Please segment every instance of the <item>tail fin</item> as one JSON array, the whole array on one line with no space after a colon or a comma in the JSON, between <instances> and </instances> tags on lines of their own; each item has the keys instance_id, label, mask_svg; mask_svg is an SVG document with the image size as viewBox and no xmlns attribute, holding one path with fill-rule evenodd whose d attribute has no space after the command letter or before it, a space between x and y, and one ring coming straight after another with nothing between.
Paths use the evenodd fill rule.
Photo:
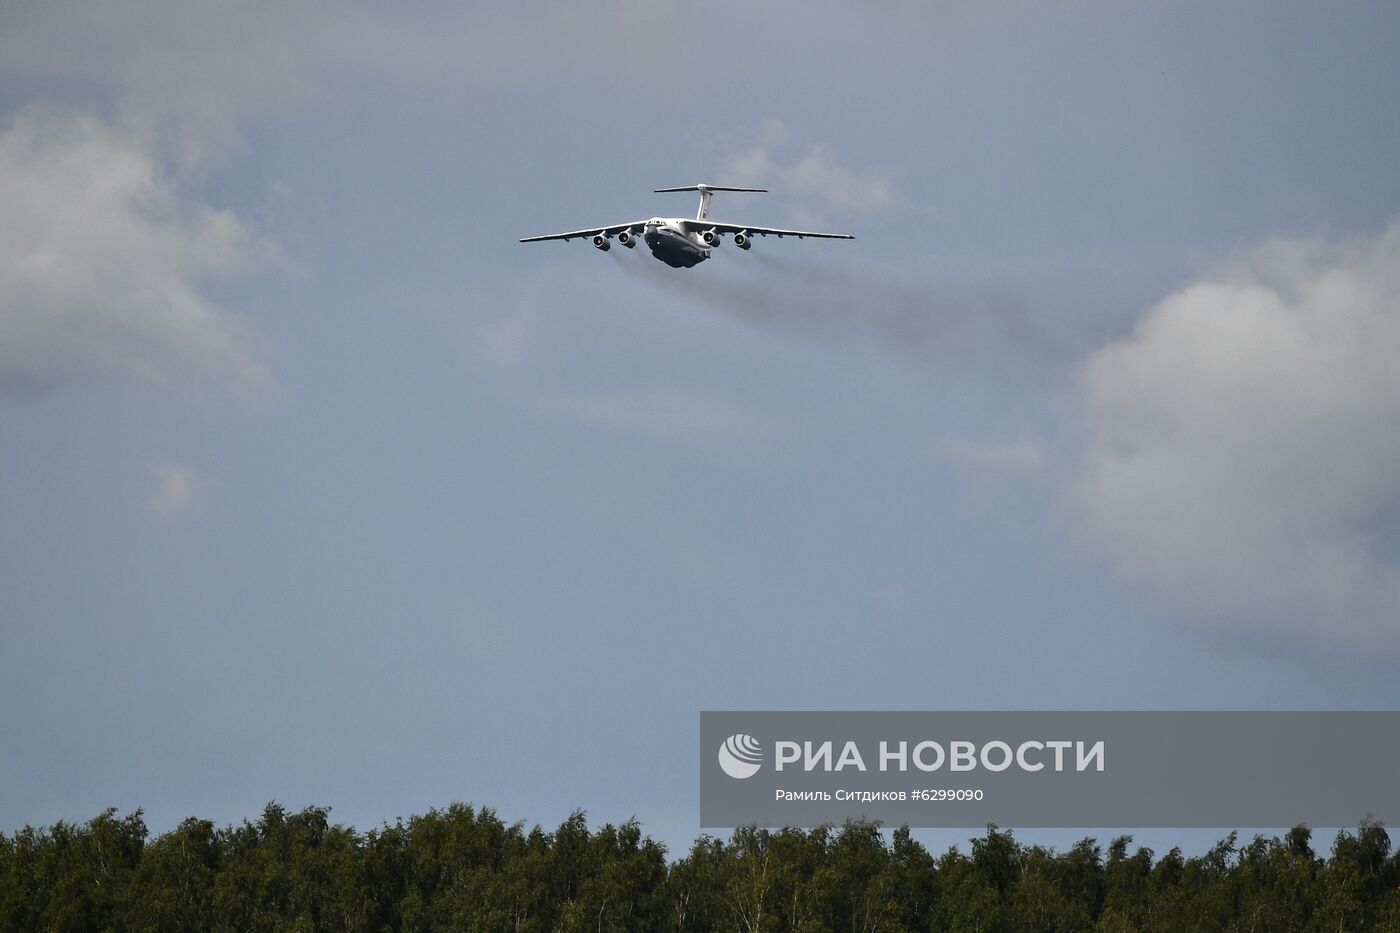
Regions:
<instances>
[{"instance_id":1,"label":"tail fin","mask_svg":"<svg viewBox=\"0 0 1400 933\"><path fill-rule=\"evenodd\" d=\"M705 220L708 216L709 204L714 191L766 193L767 189L717 186L702 184L654 189L655 193L681 192L688 191L698 191L702 194L696 217L697 220Z\"/></svg>"}]
</instances>

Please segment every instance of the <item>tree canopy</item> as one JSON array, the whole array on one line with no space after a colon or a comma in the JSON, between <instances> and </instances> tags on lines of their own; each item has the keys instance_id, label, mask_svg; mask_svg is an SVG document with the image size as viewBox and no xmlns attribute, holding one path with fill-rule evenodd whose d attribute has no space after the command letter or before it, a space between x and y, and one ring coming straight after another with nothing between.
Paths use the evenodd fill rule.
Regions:
<instances>
[{"instance_id":1,"label":"tree canopy","mask_svg":"<svg viewBox=\"0 0 1400 933\"><path fill-rule=\"evenodd\" d=\"M887 834L867 823L805 830L740 827L727 840L703 835L684 856L673 859L634 822L591 829L580 811L551 832L503 822L492 810L457 804L363 832L330 822L328 808L310 807L294 814L271 802L256 821L222 828L195 817L152 839L139 810L122 818L112 809L89 821L0 834L0 933L107 931L266 931L272 933L419 931L742 931L866 931L1018 931L1400 931L1400 861L1383 826L1368 822L1336 836L1327 857L1316 854L1310 830L1299 826L1281 838L1258 836L1242 844L1234 833L1200 856L1187 858L1176 848L1161 857L1121 836L1104 847L1087 838L1063 852L1018 842L1012 832L990 827L963 852L955 848L933 856L904 827Z\"/></svg>"}]
</instances>

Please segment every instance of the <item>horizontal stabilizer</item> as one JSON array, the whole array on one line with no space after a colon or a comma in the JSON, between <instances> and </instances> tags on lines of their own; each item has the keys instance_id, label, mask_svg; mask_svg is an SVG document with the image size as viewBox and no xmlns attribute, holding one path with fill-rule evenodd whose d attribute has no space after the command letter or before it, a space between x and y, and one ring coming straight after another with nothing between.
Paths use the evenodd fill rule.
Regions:
<instances>
[{"instance_id":1,"label":"horizontal stabilizer","mask_svg":"<svg viewBox=\"0 0 1400 933\"><path fill-rule=\"evenodd\" d=\"M752 192L757 193L766 193L768 189L739 187L730 187L700 184L696 185L655 189L655 193L698 191Z\"/></svg>"},{"instance_id":2,"label":"horizontal stabilizer","mask_svg":"<svg viewBox=\"0 0 1400 933\"><path fill-rule=\"evenodd\" d=\"M713 193L718 191L733 192L766 192L767 189L736 187L715 186L704 184L654 189L655 193L699 191L701 195L700 203L696 216L696 220L705 220L708 215L709 206Z\"/></svg>"}]
</instances>

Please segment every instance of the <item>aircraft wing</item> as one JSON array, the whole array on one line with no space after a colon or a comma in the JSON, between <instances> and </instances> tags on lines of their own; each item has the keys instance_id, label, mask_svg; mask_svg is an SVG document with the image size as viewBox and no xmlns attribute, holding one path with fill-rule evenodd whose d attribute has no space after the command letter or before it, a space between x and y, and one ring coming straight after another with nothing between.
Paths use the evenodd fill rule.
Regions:
<instances>
[{"instance_id":1,"label":"aircraft wing","mask_svg":"<svg viewBox=\"0 0 1400 933\"><path fill-rule=\"evenodd\" d=\"M521 238L520 243L550 240L569 240L575 238L591 238L596 235L600 234L611 237L622 231L626 230L636 235L641 233L645 226L645 220L602 227L594 227L568 232Z\"/></svg>"},{"instance_id":2,"label":"aircraft wing","mask_svg":"<svg viewBox=\"0 0 1400 933\"><path fill-rule=\"evenodd\" d=\"M779 237L792 236L800 238L821 238L854 239L853 235L847 234L804 231L738 224L714 222L707 220L687 221L687 226L692 230L701 232L712 229L720 233L735 233L744 232L751 235L774 235Z\"/></svg>"}]
</instances>

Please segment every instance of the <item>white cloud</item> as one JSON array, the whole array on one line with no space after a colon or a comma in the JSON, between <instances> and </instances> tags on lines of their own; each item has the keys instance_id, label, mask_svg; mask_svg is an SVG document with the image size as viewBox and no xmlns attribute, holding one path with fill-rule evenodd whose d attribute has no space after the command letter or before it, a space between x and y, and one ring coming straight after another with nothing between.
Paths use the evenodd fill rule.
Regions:
<instances>
[{"instance_id":1,"label":"white cloud","mask_svg":"<svg viewBox=\"0 0 1400 933\"><path fill-rule=\"evenodd\" d=\"M317 18L314 3L243 4L209 0L144 0L119 4L94 4L58 0L48 3L23 5L7 13L5 29L0 30L0 78L22 85L38 82L49 96L77 93L114 103L127 121L156 125L173 117L180 125L170 140L173 155L186 167L201 165L236 142L240 118L252 111L276 110L309 98L312 90L306 50L318 24L324 31L333 17Z\"/></svg>"},{"instance_id":2,"label":"white cloud","mask_svg":"<svg viewBox=\"0 0 1400 933\"><path fill-rule=\"evenodd\" d=\"M100 375L122 375L160 382L213 373L245 385L260 383L267 375L250 350L248 334L238 320L215 305L203 291L209 279L245 270L270 252L232 213L194 202L164 175L148 141L95 119L52 108L29 107L0 131L0 318L0 389L48 387Z\"/></svg>"},{"instance_id":3,"label":"white cloud","mask_svg":"<svg viewBox=\"0 0 1400 933\"><path fill-rule=\"evenodd\" d=\"M830 146L825 144L811 145L793 157L790 131L780 121L768 120L759 128L756 140L751 147L730 157L724 167L722 183L769 187L784 194L808 199L804 214L815 219L821 212L812 210L813 205L842 214L878 214L901 208L907 203L886 173L877 169L854 171L839 164Z\"/></svg>"},{"instance_id":4,"label":"white cloud","mask_svg":"<svg viewBox=\"0 0 1400 933\"><path fill-rule=\"evenodd\" d=\"M1080 400L1085 437L1064 499L1085 535L1127 583L1147 593L1176 614L1214 632L1297 656L1400 659L1400 224L1365 242L1280 241L1268 244L1214 276L1172 295L1146 314L1130 337L1096 351L1083 367Z\"/></svg>"},{"instance_id":5,"label":"white cloud","mask_svg":"<svg viewBox=\"0 0 1400 933\"><path fill-rule=\"evenodd\" d=\"M1030 478L1042 475L1047 468L1047 454L1043 444L1028 438L1020 438L1014 441L985 443L957 437L948 436L940 439L936 446L937 454L971 479L995 477L1006 478Z\"/></svg>"},{"instance_id":6,"label":"white cloud","mask_svg":"<svg viewBox=\"0 0 1400 933\"><path fill-rule=\"evenodd\" d=\"M551 264L499 293L481 293L462 303L454 301L441 312L441 325L457 336L470 372L485 390L543 418L566 420L596 433L643 439L661 445L729 453L758 451L789 435L793 425L781 414L765 410L762 394L720 388L712 377L718 355L738 353L751 360L763 351L748 341L734 347L731 333L704 317L660 303L639 279L581 273L589 262L617 263L615 268L661 265L638 249L635 254L616 249L608 258L583 255L581 261Z\"/></svg>"},{"instance_id":7,"label":"white cloud","mask_svg":"<svg viewBox=\"0 0 1400 933\"><path fill-rule=\"evenodd\" d=\"M147 504L152 515L165 520L175 520L189 513L196 505L205 483L198 471L186 465L165 462L154 464L151 468L154 487Z\"/></svg>"},{"instance_id":8,"label":"white cloud","mask_svg":"<svg viewBox=\"0 0 1400 933\"><path fill-rule=\"evenodd\" d=\"M250 117L287 113L338 92L350 81L385 80L454 90L493 89L501 82L546 81L587 72L612 71L620 61L640 69L670 67L693 56L681 42L683 22L671 11L644 0L616 0L606 4L544 3L518 8L430 1L407 10L370 3L323 0L248 3L225 0L132 0L122 3L88 3L77 0L50 0L6 7L0 35L0 83L11 87L44 86L46 95L109 102L125 120L161 128L173 157L187 170L218 161L239 142L240 125ZM569 37L569 41L542 42L540 36Z\"/></svg>"},{"instance_id":9,"label":"white cloud","mask_svg":"<svg viewBox=\"0 0 1400 933\"><path fill-rule=\"evenodd\" d=\"M675 445L695 446L762 443L780 434L780 425L738 400L708 391L671 387L658 387L605 393L580 394L556 399L544 406L545 410L564 415L586 426L594 426L622 434L636 435Z\"/></svg>"}]
</instances>

